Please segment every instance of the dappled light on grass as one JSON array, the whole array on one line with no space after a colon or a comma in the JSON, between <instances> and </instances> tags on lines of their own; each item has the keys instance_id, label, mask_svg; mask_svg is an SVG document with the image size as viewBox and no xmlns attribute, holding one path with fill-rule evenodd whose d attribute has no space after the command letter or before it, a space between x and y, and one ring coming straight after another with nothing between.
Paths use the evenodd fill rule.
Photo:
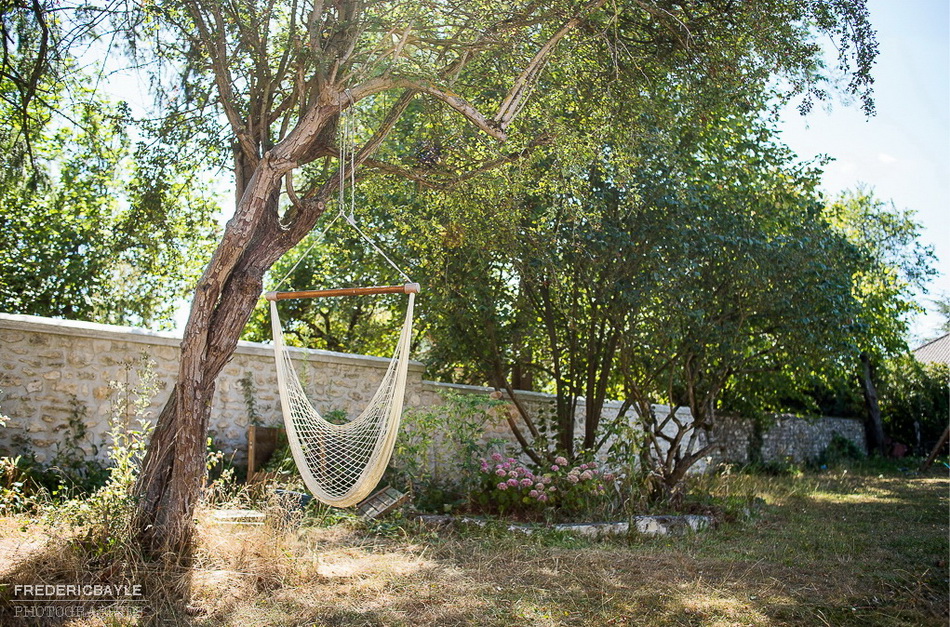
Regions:
<instances>
[{"instance_id":1,"label":"dappled light on grass","mask_svg":"<svg viewBox=\"0 0 950 627\"><path fill-rule=\"evenodd\" d=\"M696 485L709 493L747 503L757 494L766 502L750 520L727 523L707 532L675 538L635 536L598 541L544 532L527 537L508 533L502 525L433 531L410 521L392 523L381 536L355 519L326 528L272 529L265 526L243 531L202 528L209 570L194 577L195 594L207 611L205 625L249 624L404 625L705 625L738 626L805 625L885 626L946 624L946 565L935 565L947 552L945 499L949 482L943 477L913 478L837 471L789 476L736 475L696 478ZM228 602L220 600L223 582L241 582Z\"/></svg>"},{"instance_id":2,"label":"dappled light on grass","mask_svg":"<svg viewBox=\"0 0 950 627\"><path fill-rule=\"evenodd\" d=\"M669 604L674 615L686 616L695 621L700 620L702 624L710 626L719 625L769 625L771 620L767 614L760 611L759 606L764 602L771 606L788 603L793 600L786 596L767 596L768 589L762 589L756 594L748 594L743 597L737 596L734 590L717 589L701 581L680 584L675 592L670 593L672 598Z\"/></svg>"},{"instance_id":3,"label":"dappled light on grass","mask_svg":"<svg viewBox=\"0 0 950 627\"><path fill-rule=\"evenodd\" d=\"M203 512L199 519L199 549L190 577L194 624L202 627L303 624L334 625L383 625L576 626L599 625L808 626L883 627L947 625L947 542L946 498L950 482L944 477L879 476L839 471L795 476L734 475L696 479L709 493L733 497L761 495L765 502L750 519L724 523L706 532L678 537L629 537L596 541L542 530L530 536L510 533L503 524L433 530L413 520L396 518L372 524L350 516L326 516L305 520L273 515L262 525L217 524ZM40 572L58 582L96 575L87 559L50 541L44 549L17 565L19 574ZM20 541L19 522L10 521L8 538ZM101 626L95 619L71 623L71 627ZM44 532L35 524L34 542L42 540Z\"/></svg>"}]
</instances>

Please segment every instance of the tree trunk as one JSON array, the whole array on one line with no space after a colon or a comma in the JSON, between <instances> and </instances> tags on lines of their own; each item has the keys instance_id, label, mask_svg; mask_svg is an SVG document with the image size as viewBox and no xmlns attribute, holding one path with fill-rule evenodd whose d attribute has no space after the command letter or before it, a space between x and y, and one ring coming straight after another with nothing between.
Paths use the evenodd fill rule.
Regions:
<instances>
[{"instance_id":1,"label":"tree trunk","mask_svg":"<svg viewBox=\"0 0 950 627\"><path fill-rule=\"evenodd\" d=\"M308 233L323 211L324 201L319 197L300 210L291 224L285 228L279 223L277 207L282 178L312 148L319 132L337 111L335 107L316 111L302 121L287 139L243 172L237 173L236 179L247 182L232 218L227 224L222 240L197 285L184 335L177 382L160 416L146 454L136 489L138 504L134 524L144 550L154 557L169 557L179 563L189 563L192 554L193 514L205 475L206 438L216 378L232 355L242 332L262 292L264 274L281 256ZM243 161L236 159L238 169Z\"/></svg>"},{"instance_id":2,"label":"tree trunk","mask_svg":"<svg viewBox=\"0 0 950 627\"><path fill-rule=\"evenodd\" d=\"M876 452L885 455L883 424L880 411L877 391L872 378L872 372L869 355L862 351L860 358L862 365L861 384L867 412L865 424L866 442L867 450L869 454Z\"/></svg>"},{"instance_id":3,"label":"tree trunk","mask_svg":"<svg viewBox=\"0 0 950 627\"><path fill-rule=\"evenodd\" d=\"M927 471L936 459L939 454L950 438L950 425L944 431L941 437L926 459L919 465L918 472L922 473Z\"/></svg>"}]
</instances>

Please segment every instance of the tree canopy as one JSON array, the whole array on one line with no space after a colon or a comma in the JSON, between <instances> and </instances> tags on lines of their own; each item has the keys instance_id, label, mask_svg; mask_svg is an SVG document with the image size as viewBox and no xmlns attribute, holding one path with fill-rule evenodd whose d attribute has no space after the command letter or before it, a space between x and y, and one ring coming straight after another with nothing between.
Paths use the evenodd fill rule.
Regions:
<instances>
[{"instance_id":1,"label":"tree canopy","mask_svg":"<svg viewBox=\"0 0 950 627\"><path fill-rule=\"evenodd\" d=\"M4 13L4 53L0 84L0 143L3 167L0 176L0 311L125 324L170 327L179 302L192 288L218 229L214 216L219 207L198 176L202 164L166 147L168 143L145 124L135 122L126 103L111 103L89 86L96 79L68 57L46 65L59 71L46 73L31 56L49 47L55 20L43 12L32 16L42 21L32 22L20 10Z\"/></svg>"}]
</instances>

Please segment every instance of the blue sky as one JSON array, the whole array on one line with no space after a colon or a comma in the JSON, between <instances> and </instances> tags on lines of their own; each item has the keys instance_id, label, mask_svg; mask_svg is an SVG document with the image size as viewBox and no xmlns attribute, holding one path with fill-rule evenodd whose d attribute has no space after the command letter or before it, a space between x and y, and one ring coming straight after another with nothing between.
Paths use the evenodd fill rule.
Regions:
<instances>
[{"instance_id":1,"label":"blue sky","mask_svg":"<svg viewBox=\"0 0 950 627\"><path fill-rule=\"evenodd\" d=\"M791 107L783 114L781 126L782 139L805 160L824 153L835 160L826 167L823 181L825 190L831 196L862 183L873 188L880 199L893 201L897 207L914 210L922 228L925 242L934 246L939 274L930 285L930 295L921 295L921 303L930 309L929 313L916 318L912 327L912 346L937 335L942 319L934 312L930 297L950 294L950 0L869 0L869 8L880 46L878 59L874 72L877 114L869 119L863 115L857 102L849 104L836 100L828 110L817 107L805 118Z\"/></svg>"}]
</instances>

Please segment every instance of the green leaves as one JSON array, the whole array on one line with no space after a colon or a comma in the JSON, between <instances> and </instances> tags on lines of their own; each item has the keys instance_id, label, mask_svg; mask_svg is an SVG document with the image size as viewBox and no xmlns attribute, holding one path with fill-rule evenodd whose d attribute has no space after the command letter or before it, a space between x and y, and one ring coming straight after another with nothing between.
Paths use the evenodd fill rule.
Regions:
<instances>
[{"instance_id":1,"label":"green leaves","mask_svg":"<svg viewBox=\"0 0 950 627\"><path fill-rule=\"evenodd\" d=\"M67 122L46 122L44 126L20 131L32 133L33 163L19 159L25 136L12 134L5 138L5 177L0 183L0 308L4 311L115 323L170 326L176 305L198 273L216 229L213 216L217 208L195 182L187 159L165 160L142 157L134 163L122 109L96 99L73 85L83 99L71 105ZM65 106L69 98L61 85Z\"/></svg>"}]
</instances>

